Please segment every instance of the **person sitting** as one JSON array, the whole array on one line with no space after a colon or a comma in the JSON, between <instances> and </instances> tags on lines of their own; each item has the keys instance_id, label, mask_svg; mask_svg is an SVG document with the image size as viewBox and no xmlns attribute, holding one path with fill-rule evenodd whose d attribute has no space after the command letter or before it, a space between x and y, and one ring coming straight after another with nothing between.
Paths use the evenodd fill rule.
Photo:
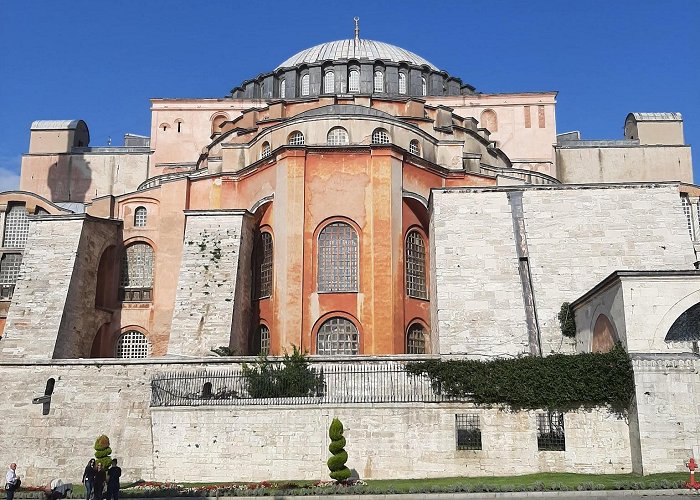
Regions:
<instances>
[{"instance_id":1,"label":"person sitting","mask_svg":"<svg viewBox=\"0 0 700 500\"><path fill-rule=\"evenodd\" d=\"M67 498L72 491L72 483L65 483L60 479L57 478L51 481L48 487L44 492L46 500L55 500Z\"/></svg>"}]
</instances>

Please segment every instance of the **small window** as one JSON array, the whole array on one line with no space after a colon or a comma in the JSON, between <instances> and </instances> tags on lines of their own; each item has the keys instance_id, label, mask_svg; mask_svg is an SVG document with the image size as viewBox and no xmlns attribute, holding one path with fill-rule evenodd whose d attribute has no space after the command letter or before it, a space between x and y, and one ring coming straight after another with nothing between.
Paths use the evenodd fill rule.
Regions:
<instances>
[{"instance_id":1,"label":"small window","mask_svg":"<svg viewBox=\"0 0 700 500\"><path fill-rule=\"evenodd\" d=\"M335 75L333 70L327 70L324 75L324 93L331 94L335 92Z\"/></svg>"},{"instance_id":2,"label":"small window","mask_svg":"<svg viewBox=\"0 0 700 500\"><path fill-rule=\"evenodd\" d=\"M373 131L372 136L372 143L377 144L390 144L390 137L388 132L385 129L379 128Z\"/></svg>"},{"instance_id":3,"label":"small window","mask_svg":"<svg viewBox=\"0 0 700 500\"><path fill-rule=\"evenodd\" d=\"M457 450L482 450L482 444L479 414L456 414L456 446Z\"/></svg>"},{"instance_id":4,"label":"small window","mask_svg":"<svg viewBox=\"0 0 700 500\"><path fill-rule=\"evenodd\" d=\"M309 74L306 74L302 76L301 81L301 95L304 96L308 96L310 92L310 87Z\"/></svg>"},{"instance_id":5,"label":"small window","mask_svg":"<svg viewBox=\"0 0 700 500\"><path fill-rule=\"evenodd\" d=\"M318 332L317 337L317 354L322 355L356 355L359 351L359 334L356 327L350 320L340 317L336 317L330 319L323 323Z\"/></svg>"},{"instance_id":6,"label":"small window","mask_svg":"<svg viewBox=\"0 0 700 500\"><path fill-rule=\"evenodd\" d=\"M406 78L406 74L404 73L399 73L398 81L399 93L400 94L406 94L407 92Z\"/></svg>"},{"instance_id":7,"label":"small window","mask_svg":"<svg viewBox=\"0 0 700 500\"><path fill-rule=\"evenodd\" d=\"M327 145L345 145L349 144L349 139L347 131L341 127L334 127L328 132L327 137Z\"/></svg>"},{"instance_id":8,"label":"small window","mask_svg":"<svg viewBox=\"0 0 700 500\"><path fill-rule=\"evenodd\" d=\"M360 73L358 70L354 69L349 72L348 83L348 88L349 92L360 92Z\"/></svg>"},{"instance_id":9,"label":"small window","mask_svg":"<svg viewBox=\"0 0 700 500\"><path fill-rule=\"evenodd\" d=\"M145 227L147 223L147 210L144 206L140 206L135 209L134 215L134 227Z\"/></svg>"},{"instance_id":10,"label":"small window","mask_svg":"<svg viewBox=\"0 0 700 500\"><path fill-rule=\"evenodd\" d=\"M266 158L270 156L271 154L271 150L270 143L266 141L262 144L260 157L262 158Z\"/></svg>"},{"instance_id":11,"label":"small window","mask_svg":"<svg viewBox=\"0 0 700 500\"><path fill-rule=\"evenodd\" d=\"M286 79L282 79L280 82L280 98L282 98L282 99L286 98Z\"/></svg>"},{"instance_id":12,"label":"small window","mask_svg":"<svg viewBox=\"0 0 700 500\"><path fill-rule=\"evenodd\" d=\"M207 382L203 384L202 395L201 397L204 399L208 399L212 397L212 384L211 382Z\"/></svg>"},{"instance_id":13,"label":"small window","mask_svg":"<svg viewBox=\"0 0 700 500\"><path fill-rule=\"evenodd\" d=\"M421 84L422 96L426 96L427 94L427 83L425 78L423 77L421 77Z\"/></svg>"},{"instance_id":14,"label":"small window","mask_svg":"<svg viewBox=\"0 0 700 500\"><path fill-rule=\"evenodd\" d=\"M688 197L685 195L681 195L682 206L684 215L685 215L687 227L691 239L695 239L693 222L692 219L692 215L691 204Z\"/></svg>"},{"instance_id":15,"label":"small window","mask_svg":"<svg viewBox=\"0 0 700 500\"><path fill-rule=\"evenodd\" d=\"M425 354L426 351L425 346L425 330L421 324L415 323L409 327L406 338L406 354Z\"/></svg>"},{"instance_id":16,"label":"small window","mask_svg":"<svg viewBox=\"0 0 700 500\"><path fill-rule=\"evenodd\" d=\"M150 346L145 335L137 331L127 331L119 337L116 347L115 357L120 359L133 358L146 358L149 356Z\"/></svg>"},{"instance_id":17,"label":"small window","mask_svg":"<svg viewBox=\"0 0 700 500\"><path fill-rule=\"evenodd\" d=\"M409 152L414 155L419 156L420 156L421 152L420 151L420 145L418 140L412 140L409 145Z\"/></svg>"},{"instance_id":18,"label":"small window","mask_svg":"<svg viewBox=\"0 0 700 500\"><path fill-rule=\"evenodd\" d=\"M265 325L260 325L259 329L260 343L259 347L260 351L260 354L265 355L269 355L270 345L270 332L269 328Z\"/></svg>"},{"instance_id":19,"label":"small window","mask_svg":"<svg viewBox=\"0 0 700 500\"><path fill-rule=\"evenodd\" d=\"M305 143L305 139L303 133L299 131L294 131L289 135L288 140L288 144L297 146L304 145Z\"/></svg>"},{"instance_id":20,"label":"small window","mask_svg":"<svg viewBox=\"0 0 700 500\"><path fill-rule=\"evenodd\" d=\"M383 93L384 91L384 75L382 71L375 71L374 76L374 92L377 93Z\"/></svg>"},{"instance_id":21,"label":"small window","mask_svg":"<svg viewBox=\"0 0 700 500\"><path fill-rule=\"evenodd\" d=\"M539 451L565 451L564 413L558 412L554 412L551 411L547 412L537 413L537 438Z\"/></svg>"},{"instance_id":22,"label":"small window","mask_svg":"<svg viewBox=\"0 0 700 500\"><path fill-rule=\"evenodd\" d=\"M406 292L408 296L421 299L427 299L426 272L426 256L425 243L420 233L415 230L411 230L406 237Z\"/></svg>"},{"instance_id":23,"label":"small window","mask_svg":"<svg viewBox=\"0 0 700 500\"><path fill-rule=\"evenodd\" d=\"M176 122L177 133L181 133L182 129L182 123L183 123L181 119L177 119Z\"/></svg>"},{"instance_id":24,"label":"small window","mask_svg":"<svg viewBox=\"0 0 700 500\"><path fill-rule=\"evenodd\" d=\"M170 127L169 124L165 123L163 123L158 127L160 128L164 131L162 132L168 131L166 130Z\"/></svg>"}]
</instances>

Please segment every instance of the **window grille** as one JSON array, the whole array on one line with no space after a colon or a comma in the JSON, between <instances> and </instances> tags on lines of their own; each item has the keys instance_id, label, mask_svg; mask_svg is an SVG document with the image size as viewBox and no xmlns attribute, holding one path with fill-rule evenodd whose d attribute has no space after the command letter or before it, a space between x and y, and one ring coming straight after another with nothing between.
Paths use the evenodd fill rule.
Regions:
<instances>
[{"instance_id":1,"label":"window grille","mask_svg":"<svg viewBox=\"0 0 700 500\"><path fill-rule=\"evenodd\" d=\"M412 140L409 145L409 152L414 155L419 156L420 156L420 149L419 142L416 140Z\"/></svg>"},{"instance_id":2,"label":"window grille","mask_svg":"<svg viewBox=\"0 0 700 500\"><path fill-rule=\"evenodd\" d=\"M335 76L334 71L330 70L325 72L324 77L324 93L331 94L335 92Z\"/></svg>"},{"instance_id":3,"label":"window grille","mask_svg":"<svg viewBox=\"0 0 700 500\"><path fill-rule=\"evenodd\" d=\"M269 142L264 142L262 145L261 152L261 156L260 154L261 159L269 157L271 154L271 148Z\"/></svg>"},{"instance_id":4,"label":"window grille","mask_svg":"<svg viewBox=\"0 0 700 500\"><path fill-rule=\"evenodd\" d=\"M424 240L418 231L413 230L408 233L406 240L406 292L408 296L423 299L427 299L426 273L426 256Z\"/></svg>"},{"instance_id":5,"label":"window grille","mask_svg":"<svg viewBox=\"0 0 700 500\"><path fill-rule=\"evenodd\" d=\"M260 325L259 329L259 334L260 342L259 344L260 354L267 355L269 354L270 342L270 333L269 328L265 325Z\"/></svg>"},{"instance_id":6,"label":"window grille","mask_svg":"<svg viewBox=\"0 0 700 500\"><path fill-rule=\"evenodd\" d=\"M285 97L286 99L286 80L284 79L283 78L280 82L280 98L284 99Z\"/></svg>"},{"instance_id":7,"label":"window grille","mask_svg":"<svg viewBox=\"0 0 700 500\"><path fill-rule=\"evenodd\" d=\"M421 79L422 91L422 95L425 96L427 95L427 83L425 78L423 76Z\"/></svg>"},{"instance_id":8,"label":"window grille","mask_svg":"<svg viewBox=\"0 0 700 500\"><path fill-rule=\"evenodd\" d=\"M330 319L323 323L318 332L317 339L317 354L322 355L356 355L359 351L359 334L354 324L346 318L336 317Z\"/></svg>"},{"instance_id":9,"label":"window grille","mask_svg":"<svg viewBox=\"0 0 700 500\"><path fill-rule=\"evenodd\" d=\"M328 132L327 137L327 145L345 145L349 144L349 139L347 131L341 127L334 127Z\"/></svg>"},{"instance_id":10,"label":"window grille","mask_svg":"<svg viewBox=\"0 0 700 500\"><path fill-rule=\"evenodd\" d=\"M145 227L147 222L147 209L141 206L137 207L134 213L134 227Z\"/></svg>"},{"instance_id":11,"label":"window grille","mask_svg":"<svg viewBox=\"0 0 700 500\"><path fill-rule=\"evenodd\" d=\"M153 250L148 244L142 243L134 243L126 248L122 256L121 264L120 287L120 300L125 301L150 301L153 285L153 271L154 257Z\"/></svg>"},{"instance_id":12,"label":"window grille","mask_svg":"<svg viewBox=\"0 0 700 500\"><path fill-rule=\"evenodd\" d=\"M303 133L299 131L294 131L289 135L288 140L288 144L291 145L304 145L305 143L305 139Z\"/></svg>"},{"instance_id":13,"label":"window grille","mask_svg":"<svg viewBox=\"0 0 700 500\"><path fill-rule=\"evenodd\" d=\"M360 92L360 74L358 70L351 70L349 73L348 84L348 88L349 92Z\"/></svg>"},{"instance_id":14,"label":"window grille","mask_svg":"<svg viewBox=\"0 0 700 500\"><path fill-rule=\"evenodd\" d=\"M406 354L425 354L425 331L422 325L417 323L415 323L409 327L406 339Z\"/></svg>"},{"instance_id":15,"label":"window grille","mask_svg":"<svg viewBox=\"0 0 700 500\"><path fill-rule=\"evenodd\" d=\"M328 225L320 232L318 242L318 292L353 292L358 291L358 235L350 225L340 222L336 222Z\"/></svg>"},{"instance_id":16,"label":"window grille","mask_svg":"<svg viewBox=\"0 0 700 500\"><path fill-rule=\"evenodd\" d=\"M459 414L455 415L456 419L456 446L457 450L482 450L482 444L479 414L469 414Z\"/></svg>"},{"instance_id":17,"label":"window grille","mask_svg":"<svg viewBox=\"0 0 700 500\"><path fill-rule=\"evenodd\" d=\"M272 289L273 250L272 235L268 232L261 232L256 242L255 259L255 268L256 272L255 281L255 298L271 297Z\"/></svg>"},{"instance_id":18,"label":"window grille","mask_svg":"<svg viewBox=\"0 0 700 500\"><path fill-rule=\"evenodd\" d=\"M141 333L137 331L127 331L119 337L116 346L115 358L147 358L149 355L150 347L147 338Z\"/></svg>"},{"instance_id":19,"label":"window grille","mask_svg":"<svg viewBox=\"0 0 700 500\"><path fill-rule=\"evenodd\" d=\"M407 93L406 80L406 74L404 73L399 73L398 85L399 87L399 94L405 94Z\"/></svg>"},{"instance_id":20,"label":"window grille","mask_svg":"<svg viewBox=\"0 0 700 500\"><path fill-rule=\"evenodd\" d=\"M377 144L390 144L390 137L388 132L384 129L379 128L374 130L372 134L372 143Z\"/></svg>"},{"instance_id":21,"label":"window grille","mask_svg":"<svg viewBox=\"0 0 700 500\"><path fill-rule=\"evenodd\" d=\"M377 93L383 93L384 91L384 77L383 72L379 71L375 71L374 76L374 92Z\"/></svg>"},{"instance_id":22,"label":"window grille","mask_svg":"<svg viewBox=\"0 0 700 500\"><path fill-rule=\"evenodd\" d=\"M0 257L0 285L12 285L16 284L22 259L22 255L19 253L6 253Z\"/></svg>"},{"instance_id":23,"label":"window grille","mask_svg":"<svg viewBox=\"0 0 700 500\"><path fill-rule=\"evenodd\" d=\"M537 430L538 450L543 451L565 451L564 413L558 412L550 412L537 413Z\"/></svg>"},{"instance_id":24,"label":"window grille","mask_svg":"<svg viewBox=\"0 0 700 500\"><path fill-rule=\"evenodd\" d=\"M681 196L683 212L686 218L686 222L688 231L691 239L694 239L694 236L691 205L689 200L687 196Z\"/></svg>"},{"instance_id":25,"label":"window grille","mask_svg":"<svg viewBox=\"0 0 700 500\"><path fill-rule=\"evenodd\" d=\"M308 96L310 91L309 92L310 87L309 82L309 74L306 74L302 76L301 83L301 95L304 96Z\"/></svg>"},{"instance_id":26,"label":"window grille","mask_svg":"<svg viewBox=\"0 0 700 500\"><path fill-rule=\"evenodd\" d=\"M3 246L7 248L25 248L29 230L29 224L28 213L24 205L11 205L8 211L6 212L5 227L3 242Z\"/></svg>"}]
</instances>

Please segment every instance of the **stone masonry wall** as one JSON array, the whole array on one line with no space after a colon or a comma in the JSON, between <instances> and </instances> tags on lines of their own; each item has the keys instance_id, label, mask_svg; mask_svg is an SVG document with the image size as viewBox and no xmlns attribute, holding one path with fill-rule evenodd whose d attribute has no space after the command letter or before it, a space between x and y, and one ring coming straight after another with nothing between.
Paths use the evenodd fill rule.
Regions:
<instances>
[{"instance_id":1,"label":"stone masonry wall","mask_svg":"<svg viewBox=\"0 0 700 500\"><path fill-rule=\"evenodd\" d=\"M205 356L211 354L210 349L221 346L229 346L232 327L237 272L239 263L239 252L244 215L244 211L186 211L186 226L183 251L168 350L168 354L195 356Z\"/></svg>"}]
</instances>

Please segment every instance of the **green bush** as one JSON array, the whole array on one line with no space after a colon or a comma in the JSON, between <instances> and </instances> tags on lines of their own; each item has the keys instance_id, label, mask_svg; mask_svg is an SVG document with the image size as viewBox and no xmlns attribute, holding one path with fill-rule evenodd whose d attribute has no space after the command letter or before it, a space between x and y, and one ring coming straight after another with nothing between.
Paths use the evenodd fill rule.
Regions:
<instances>
[{"instance_id":1,"label":"green bush","mask_svg":"<svg viewBox=\"0 0 700 500\"><path fill-rule=\"evenodd\" d=\"M310 366L306 357L297 347L293 345L293 353L290 355L286 352L281 363L269 361L263 354L252 366L244 363L242 368L248 394L252 398L306 397L318 396L322 395L324 387L324 379L322 369L318 372Z\"/></svg>"},{"instance_id":2,"label":"green bush","mask_svg":"<svg viewBox=\"0 0 700 500\"><path fill-rule=\"evenodd\" d=\"M571 338L575 338L576 332L576 328L574 314L569 302L564 302L561 306L558 318L562 335Z\"/></svg>"},{"instance_id":3,"label":"green bush","mask_svg":"<svg viewBox=\"0 0 700 500\"><path fill-rule=\"evenodd\" d=\"M332 442L329 446L329 450L333 455L328 459L327 464L330 471L330 477L339 482L347 480L350 476L351 472L349 468L344 465L348 459L348 455L344 448L346 441L343 435L343 425L339 419L334 418L329 428L329 436Z\"/></svg>"},{"instance_id":4,"label":"green bush","mask_svg":"<svg viewBox=\"0 0 700 500\"><path fill-rule=\"evenodd\" d=\"M96 462L101 464L104 471L111 466L112 460L110 456L112 451L110 447L110 443L109 438L105 435L100 435L96 440L94 445Z\"/></svg>"}]
</instances>

